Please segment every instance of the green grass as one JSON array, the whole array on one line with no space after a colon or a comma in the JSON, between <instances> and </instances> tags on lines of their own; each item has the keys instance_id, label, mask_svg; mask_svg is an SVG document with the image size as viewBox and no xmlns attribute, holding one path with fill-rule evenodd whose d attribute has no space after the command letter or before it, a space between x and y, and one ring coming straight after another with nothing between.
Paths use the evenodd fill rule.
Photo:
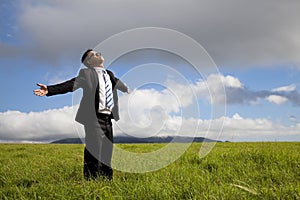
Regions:
<instances>
[{"instance_id":1,"label":"green grass","mask_svg":"<svg viewBox=\"0 0 300 200\"><path fill-rule=\"evenodd\" d=\"M114 171L114 181L84 181L83 176L83 145L25 144L0 144L0 199L152 199L261 199L300 199L300 143L217 143L211 152L204 159L199 159L198 153L202 143L194 143L178 160L163 169L153 172L139 174ZM124 149L135 152L147 152L164 146L165 144L126 144L118 146Z\"/></svg>"}]
</instances>

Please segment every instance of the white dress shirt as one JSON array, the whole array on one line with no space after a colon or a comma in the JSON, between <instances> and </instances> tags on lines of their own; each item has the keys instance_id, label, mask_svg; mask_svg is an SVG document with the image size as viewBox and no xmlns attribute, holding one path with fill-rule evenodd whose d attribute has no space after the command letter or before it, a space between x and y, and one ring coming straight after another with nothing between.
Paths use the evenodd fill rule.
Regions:
<instances>
[{"instance_id":1,"label":"white dress shirt","mask_svg":"<svg viewBox=\"0 0 300 200\"><path fill-rule=\"evenodd\" d=\"M98 75L99 83L99 108L98 112L103 114L107 114L109 115L111 114L111 110L110 109L106 107L106 98L105 81L103 75L104 75L102 71L106 69L99 67L94 67ZM111 81L109 81L109 84L111 84ZM111 78L108 76L107 76L107 77Z\"/></svg>"}]
</instances>

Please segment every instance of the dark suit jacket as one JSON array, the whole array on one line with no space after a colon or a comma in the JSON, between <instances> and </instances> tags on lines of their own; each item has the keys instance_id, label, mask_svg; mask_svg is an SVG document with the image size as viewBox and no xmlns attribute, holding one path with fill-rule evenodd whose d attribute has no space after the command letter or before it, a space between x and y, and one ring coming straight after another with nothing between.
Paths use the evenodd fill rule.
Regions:
<instances>
[{"instance_id":1,"label":"dark suit jacket","mask_svg":"<svg viewBox=\"0 0 300 200\"><path fill-rule=\"evenodd\" d=\"M97 113L99 106L99 85L98 74L94 69L90 68L84 68L86 69L81 69L78 76L67 81L59 84L47 86L48 90L47 96L50 96L58 94L63 94L69 92L75 91L79 88L83 88L83 95L79 107L75 120L80 123L83 124L97 120ZM117 89L123 92L127 92L127 86L117 78L114 75L111 71L107 70L108 75L109 74L112 84L113 92L114 108L113 106L111 117L117 121L119 118L119 113L118 102Z\"/></svg>"}]
</instances>

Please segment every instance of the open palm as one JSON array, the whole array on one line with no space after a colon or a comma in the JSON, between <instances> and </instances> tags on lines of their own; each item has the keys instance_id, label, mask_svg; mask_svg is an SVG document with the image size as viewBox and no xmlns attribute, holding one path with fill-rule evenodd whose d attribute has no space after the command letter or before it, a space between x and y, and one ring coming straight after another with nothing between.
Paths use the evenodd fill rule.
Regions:
<instances>
[{"instance_id":1,"label":"open palm","mask_svg":"<svg viewBox=\"0 0 300 200\"><path fill-rule=\"evenodd\" d=\"M48 89L46 85L38 83L37 86L38 86L41 88L34 90L34 94L38 96L44 96L48 93Z\"/></svg>"}]
</instances>

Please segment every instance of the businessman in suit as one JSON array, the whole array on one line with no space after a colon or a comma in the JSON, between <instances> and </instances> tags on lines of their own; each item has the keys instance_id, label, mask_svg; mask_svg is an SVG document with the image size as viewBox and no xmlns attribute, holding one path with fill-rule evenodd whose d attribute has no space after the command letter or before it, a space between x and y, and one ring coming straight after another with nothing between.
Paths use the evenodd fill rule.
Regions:
<instances>
[{"instance_id":1,"label":"businessman in suit","mask_svg":"<svg viewBox=\"0 0 300 200\"><path fill-rule=\"evenodd\" d=\"M83 124L85 132L85 141L86 145L84 151L84 177L88 180L92 179L105 178L111 180L113 176L113 171L111 167L111 161L113 146L113 132L111 119L119 120L118 101L117 90L129 93L128 87L121 81L109 70L105 70L103 65L104 59L101 54L89 48L82 56L81 61L88 68L81 69L78 76L59 84L47 86L43 84L36 84L41 88L34 90L34 94L38 96L50 96L74 91L80 88L83 88L83 94L75 120L80 123Z\"/></svg>"}]
</instances>

